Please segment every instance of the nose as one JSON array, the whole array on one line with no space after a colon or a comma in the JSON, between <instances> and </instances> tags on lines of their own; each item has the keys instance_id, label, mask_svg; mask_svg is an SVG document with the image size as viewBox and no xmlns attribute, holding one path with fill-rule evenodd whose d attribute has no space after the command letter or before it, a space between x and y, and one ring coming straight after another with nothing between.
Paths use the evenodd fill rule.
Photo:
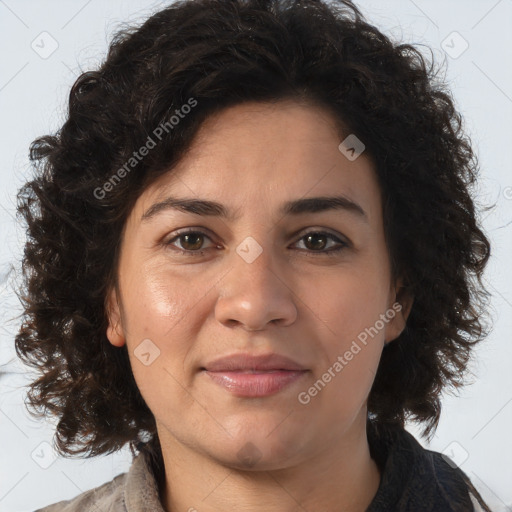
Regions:
<instances>
[{"instance_id":1,"label":"nose","mask_svg":"<svg viewBox=\"0 0 512 512\"><path fill-rule=\"evenodd\" d=\"M220 282L219 295L215 308L215 315L217 320L229 327L238 325L249 331L256 331L265 330L270 323L281 326L291 325L297 318L296 298L291 283L286 282L286 273L275 264L270 250L265 248L257 258L251 262L247 261L237 253L233 253L232 268Z\"/></svg>"}]
</instances>

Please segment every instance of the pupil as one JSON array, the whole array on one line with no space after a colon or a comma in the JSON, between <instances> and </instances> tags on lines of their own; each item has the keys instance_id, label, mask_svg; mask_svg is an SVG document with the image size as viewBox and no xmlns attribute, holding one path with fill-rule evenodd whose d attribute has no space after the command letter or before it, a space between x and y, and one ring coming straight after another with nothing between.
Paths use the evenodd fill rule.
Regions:
<instances>
[{"instance_id":1,"label":"pupil","mask_svg":"<svg viewBox=\"0 0 512 512\"><path fill-rule=\"evenodd\" d=\"M308 243L312 240L319 239L324 241L322 242L321 240L320 244L316 243L317 244L313 243L313 248L319 249L323 249L325 245L325 236L323 235L308 235L307 238L307 243Z\"/></svg>"},{"instance_id":2,"label":"pupil","mask_svg":"<svg viewBox=\"0 0 512 512\"><path fill-rule=\"evenodd\" d=\"M185 234L187 235L183 235L185 242L186 243L182 244L185 248L185 249L190 250L197 249L202 245L201 240L201 235L199 234ZM195 243L190 244L190 239L194 240L194 238L198 241L194 244ZM190 247L191 244L193 246L191 247ZM187 245L189 245L189 246L188 248Z\"/></svg>"}]
</instances>

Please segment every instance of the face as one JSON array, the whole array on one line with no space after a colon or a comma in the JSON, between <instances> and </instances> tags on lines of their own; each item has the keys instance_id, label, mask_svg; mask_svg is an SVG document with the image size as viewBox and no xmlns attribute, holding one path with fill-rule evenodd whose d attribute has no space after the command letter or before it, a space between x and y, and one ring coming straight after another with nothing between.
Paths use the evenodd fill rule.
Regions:
<instances>
[{"instance_id":1,"label":"face","mask_svg":"<svg viewBox=\"0 0 512 512\"><path fill-rule=\"evenodd\" d=\"M187 156L176 167L141 193L124 228L119 265L119 290L110 292L108 338L115 347L126 343L135 380L155 418L162 443L178 443L194 453L233 467L243 466L241 453L251 449L262 469L292 466L326 451L366 415L366 402L385 342L395 339L404 327L407 303L398 304L401 283L392 281L384 235L381 199L373 164L364 153L351 161L338 149L341 139L331 114L317 107L285 102L274 105L249 103L232 107L205 121ZM217 358L236 354L265 355L273 353L291 359L302 371L281 368L273 373L206 372ZM173 207L169 198L218 202L222 207L191 206ZM343 198L335 202L303 202L309 198L335 198ZM294 201L294 208L283 208Z\"/></svg>"}]
</instances>

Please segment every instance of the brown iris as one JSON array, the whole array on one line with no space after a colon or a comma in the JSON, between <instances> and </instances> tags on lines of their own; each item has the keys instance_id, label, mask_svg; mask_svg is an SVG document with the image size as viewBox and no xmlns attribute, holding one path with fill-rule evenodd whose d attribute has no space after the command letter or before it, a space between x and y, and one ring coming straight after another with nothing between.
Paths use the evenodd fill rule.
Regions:
<instances>
[{"instance_id":1,"label":"brown iris","mask_svg":"<svg viewBox=\"0 0 512 512\"><path fill-rule=\"evenodd\" d=\"M187 233L189 234L184 234L180 237L182 241L181 243L182 247L186 250L198 250L202 246L203 240L203 235L199 233Z\"/></svg>"},{"instance_id":2,"label":"brown iris","mask_svg":"<svg viewBox=\"0 0 512 512\"><path fill-rule=\"evenodd\" d=\"M304 237L305 239L306 248L311 241L313 241L312 248L311 246L308 248L316 249L324 249L326 244L326 236L322 234L309 234ZM318 240L322 240L319 243Z\"/></svg>"}]
</instances>

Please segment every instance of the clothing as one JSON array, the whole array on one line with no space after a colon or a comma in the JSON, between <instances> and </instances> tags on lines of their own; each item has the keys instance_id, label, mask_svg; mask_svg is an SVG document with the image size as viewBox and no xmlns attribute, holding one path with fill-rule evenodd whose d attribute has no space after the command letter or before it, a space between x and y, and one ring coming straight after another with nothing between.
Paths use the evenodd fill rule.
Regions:
<instances>
[{"instance_id":1,"label":"clothing","mask_svg":"<svg viewBox=\"0 0 512 512\"><path fill-rule=\"evenodd\" d=\"M369 420L367 430L370 453L381 471L381 481L377 492L366 512L483 512L486 506L466 475L458 468L452 467L440 453L424 449L413 436L401 427L392 425L377 426ZM143 449L134 459L128 472L118 475L111 481L81 494L73 499L57 503L35 511L36 512L164 512L159 495L158 486L151 457Z\"/></svg>"},{"instance_id":2,"label":"clothing","mask_svg":"<svg viewBox=\"0 0 512 512\"><path fill-rule=\"evenodd\" d=\"M381 481L377 492L366 512L484 512L489 509L465 473L452 462L450 463L440 453L423 448L409 432L398 426L376 426L369 421L367 425L368 438L371 456L376 462L381 472Z\"/></svg>"}]
</instances>

